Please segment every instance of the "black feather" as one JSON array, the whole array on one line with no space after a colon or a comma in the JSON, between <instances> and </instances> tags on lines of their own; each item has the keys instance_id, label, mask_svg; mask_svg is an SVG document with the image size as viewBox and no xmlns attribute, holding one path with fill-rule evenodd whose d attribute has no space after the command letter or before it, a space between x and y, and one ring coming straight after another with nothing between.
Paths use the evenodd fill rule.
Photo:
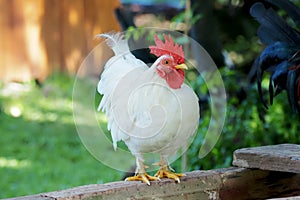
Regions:
<instances>
[{"instance_id":1,"label":"black feather","mask_svg":"<svg viewBox=\"0 0 300 200\"><path fill-rule=\"evenodd\" d=\"M275 32L270 29L264 26L260 26L257 31L257 35L259 36L261 42L265 44L271 44L275 42L273 41L282 41L282 38L277 36L281 36L278 34L273 34L273 32Z\"/></svg>"},{"instance_id":2,"label":"black feather","mask_svg":"<svg viewBox=\"0 0 300 200\"><path fill-rule=\"evenodd\" d=\"M260 58L257 58L255 62L257 64L256 68L257 68L256 74L257 80L257 84L259 97L265 108L268 109L267 103L266 102L263 97L262 88L262 84L261 86L262 80L263 72L261 68L261 65Z\"/></svg>"},{"instance_id":3,"label":"black feather","mask_svg":"<svg viewBox=\"0 0 300 200\"><path fill-rule=\"evenodd\" d=\"M257 33L261 41L268 45L254 63L252 67L256 69L256 73L258 92L259 96L264 106L267 108L267 103L263 96L262 83L264 72L270 72L271 76L269 82L269 101L272 106L274 97L284 90L287 90L288 101L293 112L297 111L300 115L300 107L299 103L300 99L300 33L291 27L271 8L266 9L262 3L255 3L250 10L250 14L261 24ZM299 28L300 22L300 9L289 1L285 0L265 0L268 2L286 11L297 25Z\"/></svg>"},{"instance_id":4,"label":"black feather","mask_svg":"<svg viewBox=\"0 0 300 200\"><path fill-rule=\"evenodd\" d=\"M296 84L297 88L296 90L297 104L298 102L297 107L298 113L300 113L300 103L299 105L300 99L300 78L299 73L298 71L297 77L298 77L295 84Z\"/></svg>"},{"instance_id":5,"label":"black feather","mask_svg":"<svg viewBox=\"0 0 300 200\"><path fill-rule=\"evenodd\" d=\"M285 60L278 65L277 65L270 79L273 82L275 90L275 96L279 94L282 90L286 89L286 84L287 75L290 65L291 64L287 61Z\"/></svg>"},{"instance_id":6,"label":"black feather","mask_svg":"<svg viewBox=\"0 0 300 200\"><path fill-rule=\"evenodd\" d=\"M293 20L298 27L299 29L300 27L300 9L295 5L288 0L265 0L268 2L286 11L287 13Z\"/></svg>"},{"instance_id":7,"label":"black feather","mask_svg":"<svg viewBox=\"0 0 300 200\"><path fill-rule=\"evenodd\" d=\"M298 101L297 103L296 89L295 84L297 77L296 71L294 70L290 70L288 73L287 78L287 82L286 89L287 87L288 100L291 108L294 113L296 113L297 109Z\"/></svg>"},{"instance_id":8,"label":"black feather","mask_svg":"<svg viewBox=\"0 0 300 200\"><path fill-rule=\"evenodd\" d=\"M287 87L285 85L287 73L288 72L289 64L287 61L283 61L278 65L276 67L270 78L269 83L270 105L271 104L272 106L273 102L273 98L277 95L284 89ZM275 92L274 94L274 90L275 88Z\"/></svg>"},{"instance_id":9,"label":"black feather","mask_svg":"<svg viewBox=\"0 0 300 200\"><path fill-rule=\"evenodd\" d=\"M274 85L272 80L270 77L269 84L269 91L270 105L274 104L273 103L274 93Z\"/></svg>"},{"instance_id":10,"label":"black feather","mask_svg":"<svg viewBox=\"0 0 300 200\"><path fill-rule=\"evenodd\" d=\"M283 20L272 8L266 9L262 3L258 2L253 5L250 10L250 13L261 25L260 31L258 33L259 38L263 41L267 42L266 44L268 45L276 41L284 42L287 43L291 44L295 44L299 43L300 39L300 35ZM271 37L275 39L270 40L270 35L272 35Z\"/></svg>"},{"instance_id":11,"label":"black feather","mask_svg":"<svg viewBox=\"0 0 300 200\"><path fill-rule=\"evenodd\" d=\"M293 55L296 50L296 46L292 46L286 43L278 42L273 43L275 44L269 45L264 49L259 58L259 60L257 68L261 68L263 74L264 71L273 72L276 70L277 65L281 63L283 60L287 60Z\"/></svg>"}]
</instances>

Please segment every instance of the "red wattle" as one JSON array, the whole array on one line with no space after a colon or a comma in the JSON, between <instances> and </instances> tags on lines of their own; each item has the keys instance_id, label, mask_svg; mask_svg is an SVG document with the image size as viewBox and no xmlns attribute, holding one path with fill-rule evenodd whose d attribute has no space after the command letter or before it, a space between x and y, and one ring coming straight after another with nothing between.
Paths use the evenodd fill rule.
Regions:
<instances>
[{"instance_id":1,"label":"red wattle","mask_svg":"<svg viewBox=\"0 0 300 200\"><path fill-rule=\"evenodd\" d=\"M171 88L176 89L180 88L184 81L184 74L177 72L179 71L174 70L170 72L171 73L166 74L166 81Z\"/></svg>"}]
</instances>

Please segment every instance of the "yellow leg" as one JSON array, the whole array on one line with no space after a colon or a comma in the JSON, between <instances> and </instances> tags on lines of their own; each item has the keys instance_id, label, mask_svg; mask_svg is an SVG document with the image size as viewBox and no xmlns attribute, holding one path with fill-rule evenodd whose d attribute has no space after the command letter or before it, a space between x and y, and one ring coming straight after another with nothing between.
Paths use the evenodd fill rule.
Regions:
<instances>
[{"instance_id":1,"label":"yellow leg","mask_svg":"<svg viewBox=\"0 0 300 200\"><path fill-rule=\"evenodd\" d=\"M148 167L143 164L143 159L141 155L140 154L136 154L136 163L137 167L136 171L136 175L131 177L128 177L124 180L127 181L141 181L149 185L150 185L150 181L153 181L160 180L159 177L151 176L146 173L145 168L147 168Z\"/></svg>"},{"instance_id":2,"label":"yellow leg","mask_svg":"<svg viewBox=\"0 0 300 200\"><path fill-rule=\"evenodd\" d=\"M173 169L171 169L165 156L162 156L160 162L155 165L161 166L160 167L160 168L156 174L155 173L155 177L157 177L161 179L164 178L174 179L176 182L180 183L180 177L185 176L185 174L179 173L177 173L173 172Z\"/></svg>"}]
</instances>

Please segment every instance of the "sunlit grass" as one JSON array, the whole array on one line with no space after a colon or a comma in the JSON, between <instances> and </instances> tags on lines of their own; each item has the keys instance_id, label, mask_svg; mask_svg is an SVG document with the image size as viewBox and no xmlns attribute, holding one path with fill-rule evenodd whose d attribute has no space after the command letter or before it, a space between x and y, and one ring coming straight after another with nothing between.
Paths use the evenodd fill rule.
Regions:
<instances>
[{"instance_id":1,"label":"sunlit grass","mask_svg":"<svg viewBox=\"0 0 300 200\"><path fill-rule=\"evenodd\" d=\"M68 75L55 74L44 82L41 88L33 83L15 84L0 84L0 183L0 198L12 197L32 194L63 189L81 185L99 183L109 182L122 179L123 173L105 166L99 161L94 158L84 147L77 133L73 118L72 105L72 94L74 78ZM83 103L82 110L89 106ZM100 116L101 122L105 122L105 118Z\"/></svg>"},{"instance_id":2,"label":"sunlit grass","mask_svg":"<svg viewBox=\"0 0 300 200\"><path fill-rule=\"evenodd\" d=\"M32 162L25 160L9 159L9 158L0 157L0 168L21 168L28 167L32 164L30 163Z\"/></svg>"}]
</instances>

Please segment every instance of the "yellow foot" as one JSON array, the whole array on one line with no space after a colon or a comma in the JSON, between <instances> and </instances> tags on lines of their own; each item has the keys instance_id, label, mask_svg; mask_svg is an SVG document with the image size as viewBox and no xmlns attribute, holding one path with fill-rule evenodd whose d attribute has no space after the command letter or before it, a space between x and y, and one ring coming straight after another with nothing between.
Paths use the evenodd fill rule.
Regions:
<instances>
[{"instance_id":1,"label":"yellow foot","mask_svg":"<svg viewBox=\"0 0 300 200\"><path fill-rule=\"evenodd\" d=\"M157 177L161 179L162 178L166 178L173 179L177 182L180 183L180 181L179 177L185 176L185 174L179 173L175 173L171 171L170 170L168 167L162 167L155 175L155 177Z\"/></svg>"},{"instance_id":2,"label":"yellow foot","mask_svg":"<svg viewBox=\"0 0 300 200\"><path fill-rule=\"evenodd\" d=\"M150 181L153 181L160 180L159 177L151 176L146 173L139 173L139 174L135 176L129 177L126 178L125 181L141 181L149 185L150 185Z\"/></svg>"}]
</instances>

